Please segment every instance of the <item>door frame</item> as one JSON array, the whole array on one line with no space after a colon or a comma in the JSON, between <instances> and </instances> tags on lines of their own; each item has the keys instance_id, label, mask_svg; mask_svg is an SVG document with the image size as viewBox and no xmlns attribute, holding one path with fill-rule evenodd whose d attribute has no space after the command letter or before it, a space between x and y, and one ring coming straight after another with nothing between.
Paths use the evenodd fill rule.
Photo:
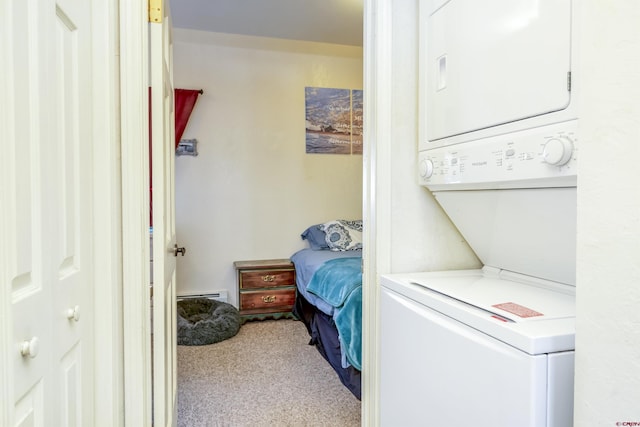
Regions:
<instances>
[{"instance_id":1,"label":"door frame","mask_svg":"<svg viewBox=\"0 0 640 427\"><path fill-rule=\"evenodd\" d=\"M124 426L147 426L152 424L151 338L150 281L149 199L149 129L148 88L149 84L148 65L148 1L120 0L119 8L120 24L120 93L122 200L122 273L123 287L122 298L124 381L123 387L124 413Z\"/></svg>"},{"instance_id":2,"label":"door frame","mask_svg":"<svg viewBox=\"0 0 640 427\"><path fill-rule=\"evenodd\" d=\"M120 78L122 154L122 276L123 284L122 303L124 332L124 373L125 425L151 425L151 376L149 291L139 283L149 283L149 278L148 193L140 194L140 188L149 188L148 160L148 110L147 101L148 71L145 59L148 53L147 2L134 2L120 0ZM388 229L389 214L380 204L377 196L388 191L387 169L380 170L379 158L387 159L390 142L390 113L387 108L380 109L391 97L391 73L389 63L392 47L392 30L390 14L392 7L390 0L364 0L365 76L365 133L363 215L368 228L365 239L364 265L365 292L363 306L363 351L365 370L367 374L363 376L363 425L379 425L379 388L378 341L379 297L377 271L389 263L390 258L385 246L389 236L379 231Z\"/></svg>"},{"instance_id":3,"label":"door frame","mask_svg":"<svg viewBox=\"0 0 640 427\"><path fill-rule=\"evenodd\" d=\"M13 394L12 390L13 378L11 366L12 360L10 356L12 349L12 328L11 317L3 314L0 318L0 425L11 425L13 416L13 405L9 403L13 401ZM9 286L4 286L8 267L9 258L4 244L0 244L0 292L0 312L7 313L11 306L11 295ZM5 130L9 128L9 120L7 108L4 101L8 99L8 85L3 77L0 81L0 136L4 136ZM0 39L0 69L4 70L8 68L5 63L9 46L5 46L9 38L4 35ZM0 28L7 28L3 25L10 17L7 2L0 2ZM4 210L0 210L0 235L7 236L10 231L6 229L8 221L4 218ZM0 188L0 203L5 203L10 197L3 184ZM0 166L0 182L9 182L8 169Z\"/></svg>"},{"instance_id":4,"label":"door frame","mask_svg":"<svg viewBox=\"0 0 640 427\"><path fill-rule=\"evenodd\" d=\"M392 24L393 0L364 0L364 135L365 140L363 158L363 218L365 225L365 232L363 236L363 289L362 350L363 362L362 391L362 425L371 426L379 426L380 374L380 346L379 342L380 324L379 306L380 294L378 275L379 271L389 271L391 245L390 241L391 189L390 153L392 149L391 114L392 99L393 29Z\"/></svg>"},{"instance_id":5,"label":"door frame","mask_svg":"<svg viewBox=\"0 0 640 427\"><path fill-rule=\"evenodd\" d=\"M124 425L124 401L123 397L124 381L122 352L123 348L122 296L123 292L122 267L121 173L120 156L120 96L118 92L119 64L117 52L119 19L117 2L92 0L92 27L94 32L92 49L93 131L93 156L94 192L93 196L94 274L93 282L94 290L94 326L93 339L94 365L92 370L94 377L94 420L112 420L112 425Z\"/></svg>"}]
</instances>

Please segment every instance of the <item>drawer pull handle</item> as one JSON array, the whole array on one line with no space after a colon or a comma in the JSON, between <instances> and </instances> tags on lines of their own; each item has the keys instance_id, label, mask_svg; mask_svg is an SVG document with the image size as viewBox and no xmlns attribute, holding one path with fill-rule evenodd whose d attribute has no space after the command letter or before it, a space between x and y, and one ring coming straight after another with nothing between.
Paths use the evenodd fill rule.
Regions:
<instances>
[{"instance_id":1,"label":"drawer pull handle","mask_svg":"<svg viewBox=\"0 0 640 427\"><path fill-rule=\"evenodd\" d=\"M274 295L270 295L268 296L264 296L262 297L262 301L265 303L272 303L276 301L276 296Z\"/></svg>"},{"instance_id":2,"label":"drawer pull handle","mask_svg":"<svg viewBox=\"0 0 640 427\"><path fill-rule=\"evenodd\" d=\"M264 282L273 282L276 278L276 276L274 275L266 275L261 277Z\"/></svg>"}]
</instances>

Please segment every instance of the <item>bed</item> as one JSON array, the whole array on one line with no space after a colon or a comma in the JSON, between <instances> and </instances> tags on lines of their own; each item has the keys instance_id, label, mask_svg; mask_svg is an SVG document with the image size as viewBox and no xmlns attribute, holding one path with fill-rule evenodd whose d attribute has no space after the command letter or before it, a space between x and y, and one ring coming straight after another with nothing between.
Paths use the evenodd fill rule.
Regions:
<instances>
[{"instance_id":1,"label":"bed","mask_svg":"<svg viewBox=\"0 0 640 427\"><path fill-rule=\"evenodd\" d=\"M336 220L327 223L313 225L302 233L301 237L309 242L309 248L301 249L291 256L291 260L295 266L297 293L293 314L304 323L311 337L310 344L315 345L320 353L337 373L341 381L353 394L356 398L361 399L361 372L362 266L361 221Z\"/></svg>"}]
</instances>

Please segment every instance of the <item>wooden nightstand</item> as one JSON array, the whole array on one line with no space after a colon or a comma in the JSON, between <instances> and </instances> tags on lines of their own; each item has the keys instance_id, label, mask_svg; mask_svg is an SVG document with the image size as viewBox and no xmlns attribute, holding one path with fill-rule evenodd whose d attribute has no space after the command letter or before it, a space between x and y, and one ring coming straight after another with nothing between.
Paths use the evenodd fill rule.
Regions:
<instances>
[{"instance_id":1,"label":"wooden nightstand","mask_svg":"<svg viewBox=\"0 0 640 427\"><path fill-rule=\"evenodd\" d=\"M239 296L239 310L243 322L247 320L271 318L277 319L285 317L293 318L292 309L295 302L296 292L295 271L294 266L289 259L274 259L270 260L240 261L233 262L237 272Z\"/></svg>"}]
</instances>

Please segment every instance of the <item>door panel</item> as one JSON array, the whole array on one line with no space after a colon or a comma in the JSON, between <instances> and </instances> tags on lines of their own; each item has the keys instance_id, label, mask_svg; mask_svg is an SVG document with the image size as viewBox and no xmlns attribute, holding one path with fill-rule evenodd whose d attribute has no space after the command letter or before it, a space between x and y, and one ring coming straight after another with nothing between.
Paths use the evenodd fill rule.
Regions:
<instances>
[{"instance_id":1,"label":"door panel","mask_svg":"<svg viewBox=\"0 0 640 427\"><path fill-rule=\"evenodd\" d=\"M153 197L152 201L153 237L153 382L154 424L161 426L175 425L176 393L176 310L175 277L176 259L172 249L176 243L174 213L174 168L175 150L172 69L172 33L168 2L157 1L161 9L161 19L150 22L149 42L150 48L151 100L152 134L152 179Z\"/></svg>"},{"instance_id":2,"label":"door panel","mask_svg":"<svg viewBox=\"0 0 640 427\"><path fill-rule=\"evenodd\" d=\"M18 427L34 427L45 426L44 419L44 393L42 381L37 381L33 386L15 405L15 425Z\"/></svg>"},{"instance_id":3,"label":"door panel","mask_svg":"<svg viewBox=\"0 0 640 427\"><path fill-rule=\"evenodd\" d=\"M8 266L2 277L10 290L8 304L1 309L10 312L12 380L10 399L13 403L11 425L54 425L77 426L93 424L93 399L91 335L93 326L92 310L92 160L91 21L91 2L82 0L12 0L3 3L4 32L11 40L6 45L4 86L7 97L8 124L2 135L7 147L2 165L5 171L3 206L9 206L2 218L3 237L2 252L8 255Z\"/></svg>"}]
</instances>

